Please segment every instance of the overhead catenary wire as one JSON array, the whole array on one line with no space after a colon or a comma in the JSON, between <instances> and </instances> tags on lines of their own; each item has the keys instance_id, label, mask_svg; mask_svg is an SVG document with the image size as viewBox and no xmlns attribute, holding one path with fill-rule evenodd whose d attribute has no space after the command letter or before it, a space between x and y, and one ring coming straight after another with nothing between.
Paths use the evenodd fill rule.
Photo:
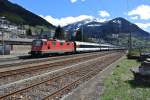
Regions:
<instances>
[{"instance_id":1,"label":"overhead catenary wire","mask_svg":"<svg viewBox=\"0 0 150 100\"><path fill-rule=\"evenodd\" d=\"M131 51L132 47L132 35L131 31L132 33L131 28L131 22L130 24L129 28L130 26L128 33L128 47L129 53ZM129 2L130 1L126 0L126 3L127 13L129 9Z\"/></svg>"}]
</instances>

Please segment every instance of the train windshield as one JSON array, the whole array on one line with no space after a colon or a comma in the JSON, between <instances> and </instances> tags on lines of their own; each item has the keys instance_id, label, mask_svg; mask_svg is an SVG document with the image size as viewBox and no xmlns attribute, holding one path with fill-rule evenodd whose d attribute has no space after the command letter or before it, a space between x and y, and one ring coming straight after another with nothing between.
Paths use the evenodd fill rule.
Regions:
<instances>
[{"instance_id":1,"label":"train windshield","mask_svg":"<svg viewBox=\"0 0 150 100\"><path fill-rule=\"evenodd\" d=\"M34 40L33 43L34 46L41 46L42 45L42 41L40 40Z\"/></svg>"}]
</instances>

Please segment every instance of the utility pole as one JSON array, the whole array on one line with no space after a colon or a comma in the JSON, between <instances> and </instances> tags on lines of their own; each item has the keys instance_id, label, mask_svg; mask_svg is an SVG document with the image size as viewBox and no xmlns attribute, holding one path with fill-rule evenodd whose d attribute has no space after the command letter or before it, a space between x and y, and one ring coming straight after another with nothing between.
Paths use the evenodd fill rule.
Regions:
<instances>
[{"instance_id":1,"label":"utility pole","mask_svg":"<svg viewBox=\"0 0 150 100\"><path fill-rule=\"evenodd\" d=\"M129 34L129 41L128 46L129 44L128 49L130 53L132 49L132 33L131 35L132 31L130 31ZM130 30L131 28L131 23L130 25Z\"/></svg>"},{"instance_id":2,"label":"utility pole","mask_svg":"<svg viewBox=\"0 0 150 100\"><path fill-rule=\"evenodd\" d=\"M122 25L121 27L122 23L121 21L118 21L119 26L118 31L117 39L118 37L117 41L118 43L118 47L120 44L119 41L120 43L119 38L119 34L121 34L121 29Z\"/></svg>"},{"instance_id":3,"label":"utility pole","mask_svg":"<svg viewBox=\"0 0 150 100\"><path fill-rule=\"evenodd\" d=\"M1 24L2 28L1 26L2 36L2 55L4 55L5 51L4 38L4 31L3 30L5 26L4 27L4 23L5 17L1 17L2 21L2 26Z\"/></svg>"},{"instance_id":4,"label":"utility pole","mask_svg":"<svg viewBox=\"0 0 150 100\"><path fill-rule=\"evenodd\" d=\"M130 52L132 48L132 37L131 32L133 31L130 31L131 29L131 22L129 26L130 26L129 30L130 29L129 32L128 37L128 51L130 54ZM130 1L126 0L126 4L127 10L128 12L129 6L129 2Z\"/></svg>"},{"instance_id":5,"label":"utility pole","mask_svg":"<svg viewBox=\"0 0 150 100\"><path fill-rule=\"evenodd\" d=\"M81 28L82 28L82 42L83 40L83 24Z\"/></svg>"},{"instance_id":6,"label":"utility pole","mask_svg":"<svg viewBox=\"0 0 150 100\"><path fill-rule=\"evenodd\" d=\"M4 33L2 28L2 55L4 55Z\"/></svg>"},{"instance_id":7,"label":"utility pole","mask_svg":"<svg viewBox=\"0 0 150 100\"><path fill-rule=\"evenodd\" d=\"M101 33L99 33L99 40L100 52L101 50Z\"/></svg>"}]
</instances>

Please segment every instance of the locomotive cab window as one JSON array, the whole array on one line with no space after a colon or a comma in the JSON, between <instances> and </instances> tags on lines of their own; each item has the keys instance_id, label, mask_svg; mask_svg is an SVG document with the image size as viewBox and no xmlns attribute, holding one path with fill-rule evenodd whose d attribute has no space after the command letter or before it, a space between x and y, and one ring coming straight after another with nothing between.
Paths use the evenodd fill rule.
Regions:
<instances>
[{"instance_id":1,"label":"locomotive cab window","mask_svg":"<svg viewBox=\"0 0 150 100\"><path fill-rule=\"evenodd\" d=\"M40 40L35 40L34 42L33 40L33 45L36 46L41 46L42 45L42 41Z\"/></svg>"}]
</instances>

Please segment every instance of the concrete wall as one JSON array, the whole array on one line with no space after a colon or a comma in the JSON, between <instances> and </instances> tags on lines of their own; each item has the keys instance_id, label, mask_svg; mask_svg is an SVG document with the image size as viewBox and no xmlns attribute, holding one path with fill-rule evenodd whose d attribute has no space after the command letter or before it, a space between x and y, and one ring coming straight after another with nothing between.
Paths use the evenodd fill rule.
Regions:
<instances>
[{"instance_id":1,"label":"concrete wall","mask_svg":"<svg viewBox=\"0 0 150 100\"><path fill-rule=\"evenodd\" d=\"M13 45L11 52L11 54L18 54L16 55L21 54L29 54L27 53L31 51L31 45Z\"/></svg>"}]
</instances>

